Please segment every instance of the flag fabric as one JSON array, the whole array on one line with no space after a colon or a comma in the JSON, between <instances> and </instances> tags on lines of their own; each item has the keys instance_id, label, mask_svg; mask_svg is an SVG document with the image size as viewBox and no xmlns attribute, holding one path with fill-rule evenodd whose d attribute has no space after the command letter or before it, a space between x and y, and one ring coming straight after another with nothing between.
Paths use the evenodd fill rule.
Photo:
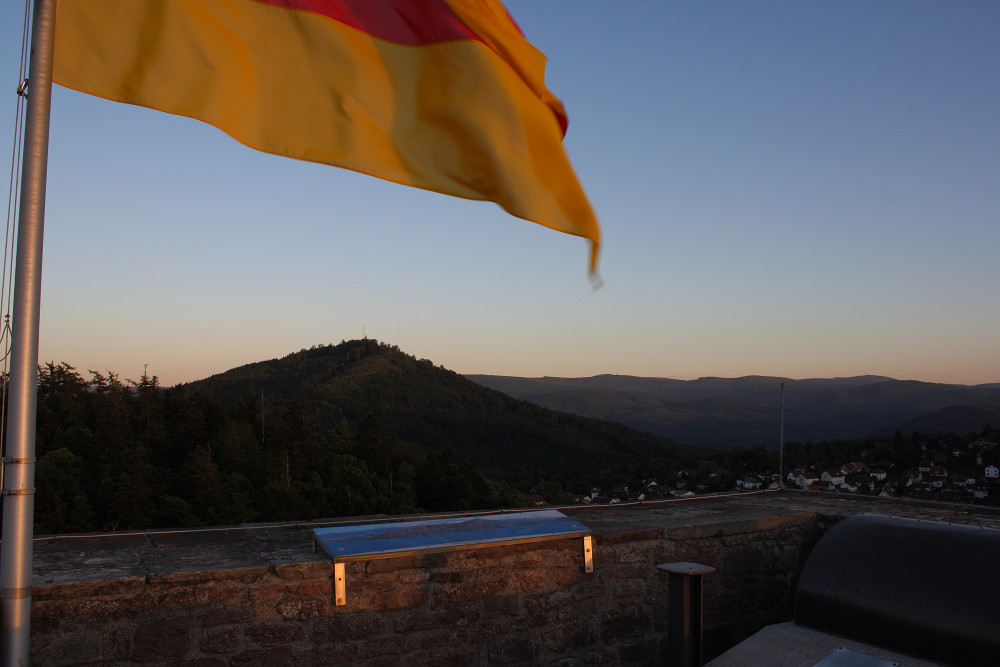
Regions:
<instances>
[{"instance_id":1,"label":"flag fabric","mask_svg":"<svg viewBox=\"0 0 1000 667\"><path fill-rule=\"evenodd\" d=\"M561 102L547 90L544 80L545 56L529 43L498 0L58 0L53 81L77 91L203 120L257 150L342 167L402 184L465 198L494 201L514 216L590 240L592 274L600 241L600 227L562 146L567 120Z\"/></svg>"}]
</instances>

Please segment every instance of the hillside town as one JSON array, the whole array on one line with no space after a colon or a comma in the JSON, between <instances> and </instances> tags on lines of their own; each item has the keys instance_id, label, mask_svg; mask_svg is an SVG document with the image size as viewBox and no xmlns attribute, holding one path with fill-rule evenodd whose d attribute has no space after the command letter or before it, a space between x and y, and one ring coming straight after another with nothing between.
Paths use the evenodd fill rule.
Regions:
<instances>
[{"instance_id":1,"label":"hillside town","mask_svg":"<svg viewBox=\"0 0 1000 667\"><path fill-rule=\"evenodd\" d=\"M904 497L951 502L974 502L1000 498L1000 468L996 462L997 443L982 438L962 446L925 448L925 457L913 468L900 468L893 460L883 460L866 463L861 461L846 462L839 466L821 470L798 468L789 471L785 477L786 486L805 490L876 495L883 497ZM748 478L740 481L742 488L754 487L758 480Z\"/></svg>"},{"instance_id":2,"label":"hillside town","mask_svg":"<svg viewBox=\"0 0 1000 667\"><path fill-rule=\"evenodd\" d=\"M883 449L879 451L883 456L849 460L829 465L803 465L797 462L780 473L772 470L745 472L732 478L723 471L709 471L694 468L681 470L666 483L653 479L643 480L641 487L618 485L610 489L595 487L589 495L577 496L577 503L602 504L670 498L681 498L710 493L788 488L814 492L841 493L897 498L990 504L1000 504L1000 448L992 439L976 438L962 444L937 440L919 446L920 456L914 465L901 463ZM899 459L913 459L912 454Z\"/></svg>"}]
</instances>

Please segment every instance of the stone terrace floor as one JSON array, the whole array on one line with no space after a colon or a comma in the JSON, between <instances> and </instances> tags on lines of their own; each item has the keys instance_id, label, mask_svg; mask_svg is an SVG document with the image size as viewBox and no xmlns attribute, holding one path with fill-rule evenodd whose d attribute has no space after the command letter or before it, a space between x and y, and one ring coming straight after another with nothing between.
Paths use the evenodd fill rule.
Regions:
<instances>
[{"instance_id":1,"label":"stone terrace floor","mask_svg":"<svg viewBox=\"0 0 1000 667\"><path fill-rule=\"evenodd\" d=\"M131 532L38 537L34 540L33 585L61 584L127 578L142 578L188 572L285 565L329 561L322 550L313 551L311 528L331 525L424 518L428 515L393 517L383 515L313 522L246 525L208 529ZM595 537L595 555L599 560L601 539L620 541L632 534L663 531L679 526L700 525L808 513L836 519L863 513L952 523L1000 529L1000 508L981 506L788 491L694 497L690 499L595 506L577 506L558 508L591 528Z\"/></svg>"}]
</instances>

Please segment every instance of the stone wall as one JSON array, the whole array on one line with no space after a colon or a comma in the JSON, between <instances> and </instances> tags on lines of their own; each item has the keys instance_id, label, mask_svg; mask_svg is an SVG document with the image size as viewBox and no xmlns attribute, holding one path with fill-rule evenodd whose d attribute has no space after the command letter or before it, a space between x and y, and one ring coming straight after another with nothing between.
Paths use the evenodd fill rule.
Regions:
<instances>
[{"instance_id":1,"label":"stone wall","mask_svg":"<svg viewBox=\"0 0 1000 667\"><path fill-rule=\"evenodd\" d=\"M42 561L33 587L32 660L37 665L100 664L197 665L332 665L659 664L666 652L667 576L655 568L658 563L692 561L716 567L717 573L705 577L705 654L712 657L765 625L791 619L795 582L807 555L831 521L816 512L772 512L765 516L732 519L722 515L676 525L647 516L636 522L574 514L594 530L594 574L584 573L582 542L579 538L505 547L482 548L431 555L347 563L347 605L334 606L332 564L321 555L310 556L301 546L283 552L285 562L213 568L159 566L136 576L134 568L105 563L105 576L57 576L61 561L54 549ZM80 561L101 568L99 549L83 553Z\"/></svg>"}]
</instances>

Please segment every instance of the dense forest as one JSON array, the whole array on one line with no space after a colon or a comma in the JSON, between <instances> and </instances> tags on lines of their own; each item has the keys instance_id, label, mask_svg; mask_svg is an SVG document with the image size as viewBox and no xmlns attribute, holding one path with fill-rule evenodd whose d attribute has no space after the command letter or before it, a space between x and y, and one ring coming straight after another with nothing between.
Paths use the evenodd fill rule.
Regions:
<instances>
[{"instance_id":1,"label":"dense forest","mask_svg":"<svg viewBox=\"0 0 1000 667\"><path fill-rule=\"evenodd\" d=\"M459 374L375 340L364 339L327 346L319 346L278 359L246 365L189 385L229 404L250 392L263 393L267 404L272 397L296 396L317 422L330 427L345 419L354 424L371 412L385 432L437 452L449 447L457 456L472 463L488 475L525 488L552 473L589 475L594 470L662 457L670 459L697 454L702 448L684 445L616 423L555 411L476 384Z\"/></svg>"},{"instance_id":2,"label":"dense forest","mask_svg":"<svg viewBox=\"0 0 1000 667\"><path fill-rule=\"evenodd\" d=\"M49 363L39 368L36 455L35 521L37 534L224 525L252 522L312 520L327 517L443 511L527 506L529 491L554 504L570 503L595 489L622 498L634 497L654 479L663 493L675 488L706 492L730 490L745 475L778 471L778 452L761 447L722 451L676 443L617 424L553 411L478 385L455 373L376 341L364 340L311 348L278 359L251 364L193 383L163 388L155 376L123 381L115 374L90 371L88 379L67 363ZM896 433L896 437L785 444L784 468L837 466L852 460L876 462L893 471L913 467L931 451L961 449L961 437Z\"/></svg>"},{"instance_id":3,"label":"dense forest","mask_svg":"<svg viewBox=\"0 0 1000 667\"><path fill-rule=\"evenodd\" d=\"M355 424L344 420L332 427L320 425L300 399L276 400L263 409L260 394L248 394L226 406L216 397L185 386L163 389L154 376L123 382L115 375L92 372L87 380L68 364L48 364L40 368L36 449L37 456L35 517L37 534L233 524L252 521L306 520L330 516L524 506L525 498L506 484L491 481L470 464L458 461L450 450L433 452L384 434L371 412Z\"/></svg>"},{"instance_id":4,"label":"dense forest","mask_svg":"<svg viewBox=\"0 0 1000 667\"><path fill-rule=\"evenodd\" d=\"M383 513L387 514L527 506L526 491L584 487L594 478L609 478L640 461L673 460L692 449L620 425L554 412L480 386L455 373L376 341L364 340L311 348L279 359L252 364L193 383L163 388L155 376L123 381L115 374L90 371L88 379L67 363L48 363L39 368L36 452L36 533L56 533L201 526Z\"/></svg>"}]
</instances>

